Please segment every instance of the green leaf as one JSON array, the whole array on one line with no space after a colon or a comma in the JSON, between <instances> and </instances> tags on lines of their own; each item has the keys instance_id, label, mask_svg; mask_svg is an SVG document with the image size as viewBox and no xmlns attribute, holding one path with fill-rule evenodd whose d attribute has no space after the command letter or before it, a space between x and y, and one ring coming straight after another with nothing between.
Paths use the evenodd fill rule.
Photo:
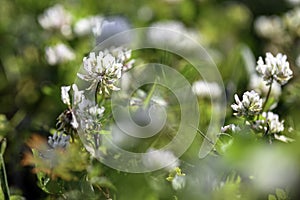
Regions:
<instances>
[{"instance_id":1,"label":"green leaf","mask_svg":"<svg viewBox=\"0 0 300 200\"><path fill-rule=\"evenodd\" d=\"M107 135L112 133L111 132L110 130L105 130L103 129L99 131L99 134L103 135Z\"/></svg>"},{"instance_id":2,"label":"green leaf","mask_svg":"<svg viewBox=\"0 0 300 200\"><path fill-rule=\"evenodd\" d=\"M90 181L93 185L97 185L101 187L106 187L110 188L114 190L116 190L115 186L112 184L110 180L104 177L92 177Z\"/></svg>"},{"instance_id":3,"label":"green leaf","mask_svg":"<svg viewBox=\"0 0 300 200\"><path fill-rule=\"evenodd\" d=\"M277 105L277 100L273 97L269 96L268 102L267 100L264 110L265 111L266 111L274 109Z\"/></svg>"},{"instance_id":4,"label":"green leaf","mask_svg":"<svg viewBox=\"0 0 300 200\"><path fill-rule=\"evenodd\" d=\"M283 189L277 188L276 191L276 195L279 200L286 200L287 199L287 195L285 191Z\"/></svg>"},{"instance_id":5,"label":"green leaf","mask_svg":"<svg viewBox=\"0 0 300 200\"><path fill-rule=\"evenodd\" d=\"M277 200L276 196L271 194L268 195L268 200Z\"/></svg>"},{"instance_id":6,"label":"green leaf","mask_svg":"<svg viewBox=\"0 0 300 200\"><path fill-rule=\"evenodd\" d=\"M1 186L0 189L0 200L4 200L4 196Z\"/></svg>"},{"instance_id":7,"label":"green leaf","mask_svg":"<svg viewBox=\"0 0 300 200\"><path fill-rule=\"evenodd\" d=\"M155 90L157 82L156 84L156 80L155 82L151 88L151 89L148 94L148 95L144 101L144 108L147 108L149 106L150 102Z\"/></svg>"},{"instance_id":8,"label":"green leaf","mask_svg":"<svg viewBox=\"0 0 300 200\"><path fill-rule=\"evenodd\" d=\"M11 197L10 195L10 200L25 200L25 198L21 196L17 195L12 195Z\"/></svg>"}]
</instances>

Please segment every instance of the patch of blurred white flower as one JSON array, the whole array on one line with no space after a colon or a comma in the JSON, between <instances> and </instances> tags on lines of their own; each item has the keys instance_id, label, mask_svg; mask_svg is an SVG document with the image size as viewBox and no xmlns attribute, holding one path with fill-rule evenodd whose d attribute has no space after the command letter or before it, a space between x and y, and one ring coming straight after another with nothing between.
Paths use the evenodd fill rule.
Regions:
<instances>
[{"instance_id":1,"label":"patch of blurred white flower","mask_svg":"<svg viewBox=\"0 0 300 200\"><path fill-rule=\"evenodd\" d=\"M207 82L200 80L195 82L192 85L192 90L194 94L200 97L207 97L212 99L216 99L220 97L222 95L222 91L220 87L217 83L213 82Z\"/></svg>"},{"instance_id":2,"label":"patch of blurred white flower","mask_svg":"<svg viewBox=\"0 0 300 200\"><path fill-rule=\"evenodd\" d=\"M252 74L250 77L249 86L249 88L255 91L261 95L262 96L266 96L268 92L269 88L266 84L262 77L261 77L256 74ZM272 89L270 95L270 96L276 98L274 99L278 99L280 96L282 92L281 86L279 83L275 82L272 85Z\"/></svg>"},{"instance_id":3,"label":"patch of blurred white flower","mask_svg":"<svg viewBox=\"0 0 300 200\"><path fill-rule=\"evenodd\" d=\"M195 42L200 42L201 40L200 34L196 31L197 30L187 28L184 24L178 21L174 21L171 20L167 21L163 21L154 23L149 27L148 36L148 41L154 44L163 45L165 45L183 50L189 50L193 49L194 46L195 48ZM191 39L186 39L189 38Z\"/></svg>"},{"instance_id":4,"label":"patch of blurred white flower","mask_svg":"<svg viewBox=\"0 0 300 200\"><path fill-rule=\"evenodd\" d=\"M98 15L94 16L89 16L81 19L76 22L74 26L74 33L78 36L83 36L88 35L92 33L97 36L101 34L101 29L104 19L102 16Z\"/></svg>"},{"instance_id":5,"label":"patch of blurred white flower","mask_svg":"<svg viewBox=\"0 0 300 200\"><path fill-rule=\"evenodd\" d=\"M75 54L73 50L64 44L63 43L59 43L53 46L46 47L45 51L47 63L51 65L54 65L66 62L66 61L70 61L75 59Z\"/></svg>"},{"instance_id":6,"label":"patch of blurred white flower","mask_svg":"<svg viewBox=\"0 0 300 200\"><path fill-rule=\"evenodd\" d=\"M159 169L163 168L167 170L168 171L170 171L174 169L180 165L180 163L178 159L174 154L172 151L168 150L156 149L151 148L147 150L142 159L142 161L145 166L146 167L150 169Z\"/></svg>"},{"instance_id":7,"label":"patch of blurred white flower","mask_svg":"<svg viewBox=\"0 0 300 200\"><path fill-rule=\"evenodd\" d=\"M297 7L292 10L288 11L283 17L284 20L286 24L288 30L289 30L297 36L300 36L300 8L298 7Z\"/></svg>"},{"instance_id":8,"label":"patch of blurred white flower","mask_svg":"<svg viewBox=\"0 0 300 200\"><path fill-rule=\"evenodd\" d=\"M181 176L176 174L171 183L174 190L179 190L185 187L186 183L186 178L185 176Z\"/></svg>"},{"instance_id":9,"label":"patch of blurred white flower","mask_svg":"<svg viewBox=\"0 0 300 200\"><path fill-rule=\"evenodd\" d=\"M288 3L295 6L300 4L300 0L286 0Z\"/></svg>"},{"instance_id":10,"label":"patch of blurred white flower","mask_svg":"<svg viewBox=\"0 0 300 200\"><path fill-rule=\"evenodd\" d=\"M278 43L283 43L289 40L289 39L286 33L285 32L285 27L284 23L280 17L278 16L260 16L255 20L254 25L255 30L257 33L259 35L265 38L271 39Z\"/></svg>"},{"instance_id":11,"label":"patch of blurred white flower","mask_svg":"<svg viewBox=\"0 0 300 200\"><path fill-rule=\"evenodd\" d=\"M141 19L143 21L150 21L153 17L153 11L150 7L145 5L146 6L141 6L143 7L139 8L137 14L139 19Z\"/></svg>"},{"instance_id":12,"label":"patch of blurred white flower","mask_svg":"<svg viewBox=\"0 0 300 200\"><path fill-rule=\"evenodd\" d=\"M72 17L70 13L66 11L62 5L58 4L55 5L51 7L50 7L44 11L44 13L38 16L38 21L43 28L47 30L59 30L63 36L70 36L72 33L71 25L72 21Z\"/></svg>"},{"instance_id":13,"label":"patch of blurred white flower","mask_svg":"<svg viewBox=\"0 0 300 200\"><path fill-rule=\"evenodd\" d=\"M221 133L234 133L240 131L241 129L238 125L232 124L228 124L230 125L226 125L221 128Z\"/></svg>"},{"instance_id":14,"label":"patch of blurred white flower","mask_svg":"<svg viewBox=\"0 0 300 200\"><path fill-rule=\"evenodd\" d=\"M278 148L271 146L266 147L259 147L250 152L249 151L249 155L245 155L245 159L243 163L242 171L252 177L252 180L259 190L264 191L268 191L277 187L285 187L288 185L293 185L299 176L299 172L297 169L297 164L295 159L284 151L282 151L282 148Z\"/></svg>"},{"instance_id":15,"label":"patch of blurred white flower","mask_svg":"<svg viewBox=\"0 0 300 200\"><path fill-rule=\"evenodd\" d=\"M300 54L299 54L296 59L295 62L296 66L300 68Z\"/></svg>"}]
</instances>

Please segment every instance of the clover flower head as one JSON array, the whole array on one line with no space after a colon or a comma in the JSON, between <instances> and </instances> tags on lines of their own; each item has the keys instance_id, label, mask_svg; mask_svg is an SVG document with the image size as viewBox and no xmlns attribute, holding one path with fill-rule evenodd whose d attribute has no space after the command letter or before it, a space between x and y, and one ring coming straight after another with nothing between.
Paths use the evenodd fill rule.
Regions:
<instances>
[{"instance_id":1,"label":"clover flower head","mask_svg":"<svg viewBox=\"0 0 300 200\"><path fill-rule=\"evenodd\" d=\"M117 80L121 78L122 70L124 63L121 62L108 51L101 51L97 54L97 56L95 52L91 52L87 58L86 56L83 60L83 65L85 72L85 74L78 73L77 76L81 79L85 81L90 82L90 87L86 89L88 90L97 89L99 83L100 88L98 88L100 93L104 90L108 95L110 90L116 91L120 89L114 85Z\"/></svg>"},{"instance_id":2,"label":"clover flower head","mask_svg":"<svg viewBox=\"0 0 300 200\"><path fill-rule=\"evenodd\" d=\"M265 118L265 121L267 124L266 130L267 129L269 133L273 134L282 132L284 129L284 121L279 121L279 116L276 114L272 112L265 112L261 115Z\"/></svg>"},{"instance_id":3,"label":"clover flower head","mask_svg":"<svg viewBox=\"0 0 300 200\"><path fill-rule=\"evenodd\" d=\"M56 133L52 136L49 136L48 139L48 144L49 144L51 148L56 149L56 148L60 148L64 149L65 148L69 145L70 141L70 136L68 135L61 134Z\"/></svg>"},{"instance_id":4,"label":"clover flower head","mask_svg":"<svg viewBox=\"0 0 300 200\"><path fill-rule=\"evenodd\" d=\"M242 102L239 98L237 94L234 95L236 103L231 105L232 109L237 112L233 114L237 116L246 116L244 117L253 116L259 114L262 110L262 104L263 102L259 95L259 94L252 90L253 91L248 91L243 94Z\"/></svg>"},{"instance_id":5,"label":"clover flower head","mask_svg":"<svg viewBox=\"0 0 300 200\"><path fill-rule=\"evenodd\" d=\"M38 21L43 28L47 30L56 29L61 31L61 32L64 36L68 36L71 35L71 24L72 18L71 14L66 11L61 4L57 4L52 7L48 8L43 14L38 17Z\"/></svg>"},{"instance_id":6,"label":"clover flower head","mask_svg":"<svg viewBox=\"0 0 300 200\"><path fill-rule=\"evenodd\" d=\"M292 78L293 74L289 66L289 62L287 60L287 56L280 53L278 53L275 58L271 53L267 52L266 56L264 61L261 56L257 62L257 64L256 71L262 76L264 80L267 84L271 84L273 80L274 80L280 84L283 85L285 84Z\"/></svg>"}]
</instances>

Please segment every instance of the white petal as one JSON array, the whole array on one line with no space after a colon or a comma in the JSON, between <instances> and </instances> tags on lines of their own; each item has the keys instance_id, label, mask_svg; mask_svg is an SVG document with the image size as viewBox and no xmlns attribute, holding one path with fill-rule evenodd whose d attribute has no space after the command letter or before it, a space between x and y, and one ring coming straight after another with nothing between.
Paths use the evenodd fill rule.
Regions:
<instances>
[{"instance_id":1,"label":"white petal","mask_svg":"<svg viewBox=\"0 0 300 200\"><path fill-rule=\"evenodd\" d=\"M71 87L69 86L62 86L61 89L61 98L64 104L69 105L67 106L71 105L70 102L69 92Z\"/></svg>"}]
</instances>

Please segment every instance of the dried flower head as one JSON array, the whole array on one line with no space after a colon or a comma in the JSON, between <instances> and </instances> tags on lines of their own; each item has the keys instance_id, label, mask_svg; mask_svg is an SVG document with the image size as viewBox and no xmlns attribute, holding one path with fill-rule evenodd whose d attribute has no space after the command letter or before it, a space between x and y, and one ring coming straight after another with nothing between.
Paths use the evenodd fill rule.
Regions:
<instances>
[{"instance_id":1,"label":"dried flower head","mask_svg":"<svg viewBox=\"0 0 300 200\"><path fill-rule=\"evenodd\" d=\"M287 56L280 53L278 53L275 58L271 53L267 52L266 55L265 61L263 61L262 57L259 57L259 59L257 63L256 71L262 76L264 80L267 84L271 84L273 80L277 81L279 84L283 85L285 84L292 78L293 74L289 66L289 62L287 60Z\"/></svg>"},{"instance_id":2,"label":"dried flower head","mask_svg":"<svg viewBox=\"0 0 300 200\"><path fill-rule=\"evenodd\" d=\"M71 136L62 134L56 133L52 136L49 136L48 139L48 144L49 144L51 148L55 149L56 148L60 148L64 149L65 148L69 145L70 141L70 137Z\"/></svg>"}]
</instances>

